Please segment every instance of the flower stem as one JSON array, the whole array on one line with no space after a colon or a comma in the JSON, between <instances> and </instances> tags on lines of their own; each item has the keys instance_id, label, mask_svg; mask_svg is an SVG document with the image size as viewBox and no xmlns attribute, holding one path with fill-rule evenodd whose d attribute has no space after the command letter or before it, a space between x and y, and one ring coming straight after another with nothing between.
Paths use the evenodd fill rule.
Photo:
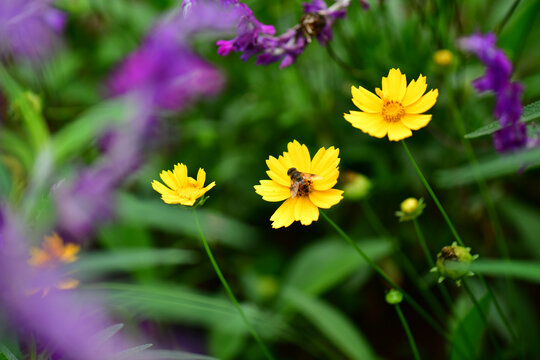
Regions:
<instances>
[{"instance_id":1,"label":"flower stem","mask_svg":"<svg viewBox=\"0 0 540 360\"><path fill-rule=\"evenodd\" d=\"M260 347L266 358L270 360L274 360L273 356L270 353L255 330L255 329L245 314L222 273L215 259L207 242L201 227L199 221L196 210L194 207L193 211L195 222L205 249L214 269L227 293L233 303L237 309L250 332Z\"/></svg>"},{"instance_id":2,"label":"flower stem","mask_svg":"<svg viewBox=\"0 0 540 360\"><path fill-rule=\"evenodd\" d=\"M416 360L421 360L418 350L411 332L407 322L403 313L399 305L400 304L395 304L394 306L403 326L407 336L413 353Z\"/></svg>"},{"instance_id":3,"label":"flower stem","mask_svg":"<svg viewBox=\"0 0 540 360\"><path fill-rule=\"evenodd\" d=\"M423 317L426 322L446 340L450 343L453 343L453 341L447 332L408 294L398 285L372 260L368 256L340 227L323 212L320 212L325 219L357 252L373 269L380 276L389 284L394 288L403 294L404 298L419 315ZM457 347L456 348L463 356L467 357L461 348Z\"/></svg>"},{"instance_id":4,"label":"flower stem","mask_svg":"<svg viewBox=\"0 0 540 360\"><path fill-rule=\"evenodd\" d=\"M518 6L521 0L514 0L514 2L502 20L497 26L495 32L497 34L499 34L502 30Z\"/></svg>"},{"instance_id":5,"label":"flower stem","mask_svg":"<svg viewBox=\"0 0 540 360\"><path fill-rule=\"evenodd\" d=\"M417 164L407 146L404 140L400 140L409 158L421 180L443 216L457 242L461 246L465 246L454 226L440 202Z\"/></svg>"}]
</instances>

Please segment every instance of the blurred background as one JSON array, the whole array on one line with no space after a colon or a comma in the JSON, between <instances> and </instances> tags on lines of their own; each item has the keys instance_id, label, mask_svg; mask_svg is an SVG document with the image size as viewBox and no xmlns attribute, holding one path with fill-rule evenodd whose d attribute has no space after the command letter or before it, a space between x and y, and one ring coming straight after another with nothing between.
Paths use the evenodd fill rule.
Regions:
<instances>
[{"instance_id":1,"label":"blurred background","mask_svg":"<svg viewBox=\"0 0 540 360\"><path fill-rule=\"evenodd\" d=\"M454 239L399 143L370 137L346 122L342 115L354 109L349 88L354 85L374 91L390 68L400 68L410 82L421 74L427 76L428 89L437 88L440 94L430 124L406 141L465 241L480 258L501 258L482 191L489 193L499 218L512 259L539 261L540 199L538 160L523 164L513 160L501 162L489 135L465 140L462 136L494 121L492 93L479 96L470 83L484 73L484 65L456 48L456 38L477 32L498 32L497 46L503 49L514 64L514 80L524 84L523 105L540 100L540 46L540 23L536 22L540 1L522 0L504 23L514 1L370 1L369 11L353 0L345 17L333 25L333 40L324 47L314 40L292 66L280 70L277 63L259 67L252 58L244 63L236 52L225 57L217 56L215 41L234 38L235 33L201 32L190 40L196 52L219 70L226 81L220 94L204 96L180 111L161 111L152 144L146 149L139 168L130 174L110 199L116 211L83 242L79 260L71 265L81 283L77 291L101 297L117 323L125 324L122 331L143 343L227 359L259 359L263 356L232 306L202 249L191 210L164 204L149 183L178 162L186 164L192 177L200 166L206 170L208 182L217 182L207 202L197 213L224 275L276 359L412 359L408 341L394 309L383 300L388 287L322 219L308 227L295 223L287 228L272 230L269 219L279 204L262 201L252 187L266 177L266 158L281 155L290 140L306 144L312 156L321 146L340 148L340 177L337 188L344 189L351 180L361 181L363 191L346 193L344 201L325 212L349 234L387 273L428 311L439 308L444 325L458 342L462 327L469 327L477 358L492 358L496 353L480 320L468 318L472 304L463 290L450 280L446 284L460 315L457 319L443 303L411 223L400 223L395 214L405 197L424 197L427 206L419 221L433 257ZM37 65L7 60L2 65L33 109L44 118L52 137L79 120L96 124L116 116L109 108L87 113L108 98L107 80L128 54L137 49L158 18L180 4L171 0L59 0L54 5L68 15L64 32L53 53ZM38 152L30 147L21 123L24 115L15 98L7 96L5 77L0 91L0 191L5 202L24 207L31 195L29 185L39 171ZM520 312L512 311L511 321L520 335L527 355L540 353L537 283L516 281ZM100 155L100 135L73 137L52 171L52 183L73 178L79 170L96 162ZM402 308L424 359L460 358L430 326L404 303ZM301 1L245 1L262 23L274 25L280 34L296 24L302 14ZM4 327L1 340L16 355L29 360L33 340ZM494 310L488 319L504 351L496 356L509 359L517 357L511 338ZM47 227L49 203L45 191L39 220L27 217L31 230ZM505 310L509 307L503 276L488 279ZM470 159L478 159L485 181L476 181ZM485 291L474 277L470 285L480 299ZM436 52L449 49L449 62L435 60Z\"/></svg>"}]
</instances>

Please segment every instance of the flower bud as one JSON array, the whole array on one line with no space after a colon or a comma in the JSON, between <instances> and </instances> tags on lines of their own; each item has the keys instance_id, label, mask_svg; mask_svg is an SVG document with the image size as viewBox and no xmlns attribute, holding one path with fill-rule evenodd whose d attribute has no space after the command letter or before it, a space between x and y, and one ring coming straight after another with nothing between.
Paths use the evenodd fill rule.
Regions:
<instances>
[{"instance_id":1,"label":"flower bud","mask_svg":"<svg viewBox=\"0 0 540 360\"><path fill-rule=\"evenodd\" d=\"M455 279L459 287L461 280L465 276L472 276L475 274L468 269L468 265L473 261L479 257L479 255L471 255L469 247L458 246L455 241L452 245L443 247L437 256L436 267L430 270L433 272L438 272L440 276L438 281L441 282L446 278Z\"/></svg>"},{"instance_id":2,"label":"flower bud","mask_svg":"<svg viewBox=\"0 0 540 360\"><path fill-rule=\"evenodd\" d=\"M423 198L418 199L411 197L403 201L400 206L401 210L396 212L395 214L400 220L400 222L414 220L422 214L423 210L426 206L423 201Z\"/></svg>"},{"instance_id":3,"label":"flower bud","mask_svg":"<svg viewBox=\"0 0 540 360\"><path fill-rule=\"evenodd\" d=\"M365 176L361 174L349 171L344 174L345 183L344 190L344 196L352 200L359 200L366 197L371 189L372 185L369 179Z\"/></svg>"},{"instance_id":4,"label":"flower bud","mask_svg":"<svg viewBox=\"0 0 540 360\"><path fill-rule=\"evenodd\" d=\"M446 49L443 49L436 51L433 56L434 62L440 66L446 66L451 64L453 60L453 56L452 52Z\"/></svg>"},{"instance_id":5,"label":"flower bud","mask_svg":"<svg viewBox=\"0 0 540 360\"><path fill-rule=\"evenodd\" d=\"M385 299L387 303L392 305L396 305L402 302L403 298L403 294L399 291L395 289L392 289L386 294Z\"/></svg>"}]
</instances>

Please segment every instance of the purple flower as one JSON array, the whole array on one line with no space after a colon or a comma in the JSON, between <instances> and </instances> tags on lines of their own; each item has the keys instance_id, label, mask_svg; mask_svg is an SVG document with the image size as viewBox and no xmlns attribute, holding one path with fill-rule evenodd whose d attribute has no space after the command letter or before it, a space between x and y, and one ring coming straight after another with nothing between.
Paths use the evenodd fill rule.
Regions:
<instances>
[{"instance_id":1,"label":"purple flower","mask_svg":"<svg viewBox=\"0 0 540 360\"><path fill-rule=\"evenodd\" d=\"M16 57L28 57L33 58L45 55L52 47L57 39L57 34L62 32L65 24L65 15L61 12L51 7L51 1L45 0L2 0L0 3L0 53L8 52L12 54Z\"/></svg>"},{"instance_id":2,"label":"purple flower","mask_svg":"<svg viewBox=\"0 0 540 360\"><path fill-rule=\"evenodd\" d=\"M489 33L487 34L475 34L458 40L458 44L463 50L474 53L486 66L486 71L483 76L473 81L473 86L481 93L487 91L494 91L496 98L496 105L494 111L495 116L499 121L502 128L493 134L494 145L497 151L501 152L514 151L526 147L528 142L527 132L525 124L520 121L523 109L521 101L521 96L523 89L521 84L511 81L512 69L512 64L503 51L495 46L496 38L494 34Z\"/></svg>"},{"instance_id":3,"label":"purple flower","mask_svg":"<svg viewBox=\"0 0 540 360\"><path fill-rule=\"evenodd\" d=\"M314 37L323 45L332 39L332 26L337 19L345 17L347 8L351 0L338 0L329 8L323 0L314 0L310 3L303 3L304 14L300 19L300 23L290 29L281 35L275 37L275 27L268 25L264 25L255 18L252 11L244 4L231 0L222 2L226 3L236 9L240 10L237 25L237 37L231 40L219 40L217 43L219 55L225 56L233 52L242 52L241 59L247 61L252 55L257 55L257 64L266 65L275 62L281 61L280 68L286 67L292 64Z\"/></svg>"}]
</instances>

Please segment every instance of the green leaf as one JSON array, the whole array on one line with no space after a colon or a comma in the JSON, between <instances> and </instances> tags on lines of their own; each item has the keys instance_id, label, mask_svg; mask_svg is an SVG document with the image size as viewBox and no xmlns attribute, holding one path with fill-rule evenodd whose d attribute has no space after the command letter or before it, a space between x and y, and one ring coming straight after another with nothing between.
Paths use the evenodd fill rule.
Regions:
<instances>
[{"instance_id":1,"label":"green leaf","mask_svg":"<svg viewBox=\"0 0 540 360\"><path fill-rule=\"evenodd\" d=\"M482 335L485 329L485 324L481 315L476 307L472 305L468 312L458 321L457 325L451 335L453 339L454 346L451 350L450 359L455 360L462 360L462 352L458 351L458 348L464 351L472 352L471 357L476 359L480 348ZM483 313L487 316L491 299L488 293L483 297L478 302ZM472 345L475 349L470 349Z\"/></svg>"},{"instance_id":2,"label":"green leaf","mask_svg":"<svg viewBox=\"0 0 540 360\"><path fill-rule=\"evenodd\" d=\"M71 122L56 133L52 140L55 162L62 162L75 155L81 150L86 148L102 134L107 129L116 126L132 115L128 103L124 100L112 100L97 105L87 110L76 119Z\"/></svg>"},{"instance_id":3,"label":"green leaf","mask_svg":"<svg viewBox=\"0 0 540 360\"><path fill-rule=\"evenodd\" d=\"M501 129L501 125L498 121L494 121L472 132L465 135L467 139L475 138L491 134ZM523 110L523 114L521 120L523 122L529 122L535 119L540 117L540 100L525 106Z\"/></svg>"},{"instance_id":4,"label":"green leaf","mask_svg":"<svg viewBox=\"0 0 540 360\"><path fill-rule=\"evenodd\" d=\"M512 222L526 245L527 245L527 251L538 259L540 259L540 243L539 239L540 229L540 211L536 208L506 197L500 202L498 207L508 220Z\"/></svg>"},{"instance_id":5,"label":"green leaf","mask_svg":"<svg viewBox=\"0 0 540 360\"><path fill-rule=\"evenodd\" d=\"M4 345L0 345L0 355L3 357L0 360L18 360L16 356L5 346Z\"/></svg>"},{"instance_id":6,"label":"green leaf","mask_svg":"<svg viewBox=\"0 0 540 360\"><path fill-rule=\"evenodd\" d=\"M377 359L374 352L363 335L346 316L329 304L321 300L303 293L292 288L286 288L284 292L285 299L290 303L324 335L350 359L366 359L364 360Z\"/></svg>"},{"instance_id":7,"label":"green leaf","mask_svg":"<svg viewBox=\"0 0 540 360\"><path fill-rule=\"evenodd\" d=\"M540 283L540 263L533 261L495 260L487 260L477 259L470 266L471 271L488 276L507 276L536 283Z\"/></svg>"},{"instance_id":8,"label":"green leaf","mask_svg":"<svg viewBox=\"0 0 540 360\"><path fill-rule=\"evenodd\" d=\"M515 60L521 52L529 34L534 33L531 31L537 20L537 16L540 10L540 0L529 0L527 1L522 1L515 11L505 27L502 30L498 38L498 46L508 51L510 58Z\"/></svg>"},{"instance_id":9,"label":"green leaf","mask_svg":"<svg viewBox=\"0 0 540 360\"><path fill-rule=\"evenodd\" d=\"M520 171L527 169L538 167L540 164L540 148L522 150L519 152L502 155L496 155L486 159L481 159L478 164L472 164L457 168L439 171L436 175L436 180L439 186L444 187L453 187L472 183L476 181L476 177L480 176L486 179L491 179L507 175L515 175Z\"/></svg>"},{"instance_id":10,"label":"green leaf","mask_svg":"<svg viewBox=\"0 0 540 360\"><path fill-rule=\"evenodd\" d=\"M10 154L16 157L20 162L25 170L28 171L31 169L34 159L34 155L30 149L27 143L23 140L16 134L5 128L0 131L0 143L2 146L2 151Z\"/></svg>"},{"instance_id":11,"label":"green leaf","mask_svg":"<svg viewBox=\"0 0 540 360\"><path fill-rule=\"evenodd\" d=\"M176 249L137 249L127 248L125 249L116 249L113 251L100 253L96 252L83 255L79 260L70 265L70 268L85 277L101 275L106 273L122 271L126 272L148 267L157 266L183 264L193 264L198 255L191 251Z\"/></svg>"},{"instance_id":12,"label":"green leaf","mask_svg":"<svg viewBox=\"0 0 540 360\"><path fill-rule=\"evenodd\" d=\"M245 350L247 337L247 334L231 334L226 328L228 324L222 324L210 331L209 342L209 347L212 353L220 359L224 360L237 358L242 351Z\"/></svg>"},{"instance_id":13,"label":"green leaf","mask_svg":"<svg viewBox=\"0 0 540 360\"><path fill-rule=\"evenodd\" d=\"M227 299L200 293L194 290L172 284L163 283L143 284L130 284L103 283L86 286L93 291L103 292L103 298L114 308L120 312L124 311L129 318L134 312L141 318L185 324L205 325L211 327L220 326L223 330L223 324L227 324L226 330L233 334L247 334L248 330L242 318L232 303ZM278 316L265 313L250 305L242 305L245 314L261 336L272 337L287 328Z\"/></svg>"},{"instance_id":14,"label":"green leaf","mask_svg":"<svg viewBox=\"0 0 540 360\"><path fill-rule=\"evenodd\" d=\"M284 280L284 286L295 288L305 293L316 295L324 292L342 281L353 272L368 268L367 264L355 251L351 251L351 247L339 238L320 241L304 248L291 263L290 267ZM358 244L366 253L369 257L375 261L379 260L390 254L392 249L389 243L381 239L359 241Z\"/></svg>"},{"instance_id":15,"label":"green leaf","mask_svg":"<svg viewBox=\"0 0 540 360\"><path fill-rule=\"evenodd\" d=\"M128 194L121 194L118 198L118 214L119 220L128 223L134 223L142 226L185 235L195 238L199 238L198 230L194 220L192 209L166 204L160 200L140 199ZM235 248L244 249L249 248L255 245L260 236L257 230L234 219L223 215L217 212L200 207L197 212L203 231L209 242L218 241Z\"/></svg>"}]
</instances>

